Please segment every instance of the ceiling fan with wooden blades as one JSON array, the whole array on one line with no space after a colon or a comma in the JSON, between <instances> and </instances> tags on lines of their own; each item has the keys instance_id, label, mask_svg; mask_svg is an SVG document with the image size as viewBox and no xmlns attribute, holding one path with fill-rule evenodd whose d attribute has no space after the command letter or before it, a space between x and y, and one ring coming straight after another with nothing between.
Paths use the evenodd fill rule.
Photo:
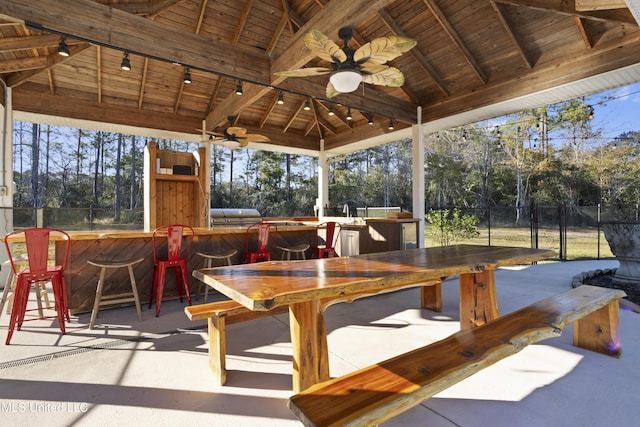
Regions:
<instances>
[{"instance_id":1,"label":"ceiling fan with wooden blades","mask_svg":"<svg viewBox=\"0 0 640 427\"><path fill-rule=\"evenodd\" d=\"M222 145L228 148L235 148L247 146L249 142L257 142L255 143L269 142L270 138L266 136L258 134L248 134L245 128L234 126L226 127L222 132L213 131L209 131L202 129L198 129L201 133L210 135L210 138L202 141L203 142L216 142L220 141ZM235 116L228 116L229 124L233 124L235 120Z\"/></svg>"},{"instance_id":2,"label":"ceiling fan with wooden blades","mask_svg":"<svg viewBox=\"0 0 640 427\"><path fill-rule=\"evenodd\" d=\"M330 80L326 89L326 95L330 98L342 93L347 93L356 90L361 82L383 86L398 87L403 85L405 80L403 73L396 68L384 64L408 51L416 45L416 41L410 38L401 36L390 36L377 38L355 50L347 46L353 35L353 29L349 27L344 27L339 30L338 35L343 41L342 49L319 30L312 30L305 34L304 41L307 47L320 58L331 63L331 68L321 67L312 67L275 72L276 75L288 77L304 77L331 74Z\"/></svg>"}]
</instances>

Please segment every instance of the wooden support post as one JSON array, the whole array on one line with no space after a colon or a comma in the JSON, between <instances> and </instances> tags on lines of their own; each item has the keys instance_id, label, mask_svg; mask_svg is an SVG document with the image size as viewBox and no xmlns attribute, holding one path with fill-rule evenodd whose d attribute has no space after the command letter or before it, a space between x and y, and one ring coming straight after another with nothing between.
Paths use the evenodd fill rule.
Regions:
<instances>
[{"instance_id":1,"label":"wooden support post","mask_svg":"<svg viewBox=\"0 0 640 427\"><path fill-rule=\"evenodd\" d=\"M421 286L421 306L422 308L437 312L442 312L441 282L428 285Z\"/></svg>"},{"instance_id":2,"label":"wooden support post","mask_svg":"<svg viewBox=\"0 0 640 427\"><path fill-rule=\"evenodd\" d=\"M618 318L619 304L616 299L607 305L574 322L573 327L573 345L596 352L619 358L621 356L622 350L618 335Z\"/></svg>"},{"instance_id":3,"label":"wooden support post","mask_svg":"<svg viewBox=\"0 0 640 427\"><path fill-rule=\"evenodd\" d=\"M226 381L226 348L225 325L225 317L221 316L222 317L208 317L208 324L209 346L208 356L209 354L209 367L215 378L220 385L224 385Z\"/></svg>"},{"instance_id":4,"label":"wooden support post","mask_svg":"<svg viewBox=\"0 0 640 427\"><path fill-rule=\"evenodd\" d=\"M481 272L465 274L460 274L460 329L463 330L477 327L499 317L497 298L495 286L494 270L486 270Z\"/></svg>"},{"instance_id":5,"label":"wooden support post","mask_svg":"<svg viewBox=\"0 0 640 427\"><path fill-rule=\"evenodd\" d=\"M329 379L328 347L325 326L320 301L316 300L293 304L289 306L291 334L292 338L293 364L293 392L299 392L315 384Z\"/></svg>"}]
</instances>

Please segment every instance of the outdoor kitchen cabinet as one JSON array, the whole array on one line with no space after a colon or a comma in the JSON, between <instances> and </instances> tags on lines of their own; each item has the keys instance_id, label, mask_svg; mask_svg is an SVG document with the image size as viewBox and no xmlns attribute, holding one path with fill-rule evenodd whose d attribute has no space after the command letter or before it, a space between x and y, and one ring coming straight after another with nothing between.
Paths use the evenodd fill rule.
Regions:
<instances>
[{"instance_id":1,"label":"outdoor kitchen cabinet","mask_svg":"<svg viewBox=\"0 0 640 427\"><path fill-rule=\"evenodd\" d=\"M201 163L201 159L206 160L205 148L201 147L197 152L182 152L167 150L159 150L156 143L152 141L147 144L144 151L144 226L146 231L150 231L159 226L171 224L182 224L194 227L207 227L208 210L205 206L205 176L203 168L208 166Z\"/></svg>"}]
</instances>

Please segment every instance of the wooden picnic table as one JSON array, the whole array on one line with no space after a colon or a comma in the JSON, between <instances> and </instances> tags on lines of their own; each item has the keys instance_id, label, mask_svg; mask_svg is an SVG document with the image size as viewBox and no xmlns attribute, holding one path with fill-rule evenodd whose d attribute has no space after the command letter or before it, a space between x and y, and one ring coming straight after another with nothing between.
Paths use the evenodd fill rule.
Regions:
<instances>
[{"instance_id":1,"label":"wooden picnic table","mask_svg":"<svg viewBox=\"0 0 640 427\"><path fill-rule=\"evenodd\" d=\"M499 316L494 277L494 271L497 267L530 263L555 256L555 251L528 248L464 245L442 247L421 248L344 257L295 261L277 261L195 270L192 275L208 285L253 311L267 311L285 305L289 306L291 338L293 351L293 391L298 392L329 378L328 352L326 332L322 311L331 299L341 300L419 286L424 283L454 275L460 275L460 318L461 330L481 325Z\"/></svg>"}]
</instances>

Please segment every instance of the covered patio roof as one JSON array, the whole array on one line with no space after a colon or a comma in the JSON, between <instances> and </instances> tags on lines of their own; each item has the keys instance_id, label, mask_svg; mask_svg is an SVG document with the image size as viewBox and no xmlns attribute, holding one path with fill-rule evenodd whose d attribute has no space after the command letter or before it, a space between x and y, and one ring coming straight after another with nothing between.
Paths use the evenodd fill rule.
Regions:
<instances>
[{"instance_id":1,"label":"covered patio roof","mask_svg":"<svg viewBox=\"0 0 640 427\"><path fill-rule=\"evenodd\" d=\"M270 138L270 143L251 143L248 147L318 155L323 140L327 155L342 154L411 136L410 126L420 122L428 132L486 119L640 81L640 6L635 2L593 0L571 1L507 0L465 2L452 0L248 0L244 1L190 0L6 0L0 3L0 76L11 94L14 119L194 141L203 139L199 128L221 132L231 123ZM305 46L303 37L310 29L318 29L341 46L337 31L346 25L355 29L351 47L358 47L378 37L407 36L418 41L413 49L388 63L402 72L406 81L400 88L363 84L356 91L329 98L325 91L329 75L286 78L273 74L278 71L327 65ZM56 51L62 35L71 54L63 58ZM124 52L129 52L131 71L119 69ZM182 80L187 66L193 80L189 85ZM243 87L242 97L234 93L239 82ZM276 103L281 92L285 104ZM392 119L396 130L387 129ZM354 119L346 120L349 108ZM312 109L302 109L308 100Z\"/></svg>"}]
</instances>

